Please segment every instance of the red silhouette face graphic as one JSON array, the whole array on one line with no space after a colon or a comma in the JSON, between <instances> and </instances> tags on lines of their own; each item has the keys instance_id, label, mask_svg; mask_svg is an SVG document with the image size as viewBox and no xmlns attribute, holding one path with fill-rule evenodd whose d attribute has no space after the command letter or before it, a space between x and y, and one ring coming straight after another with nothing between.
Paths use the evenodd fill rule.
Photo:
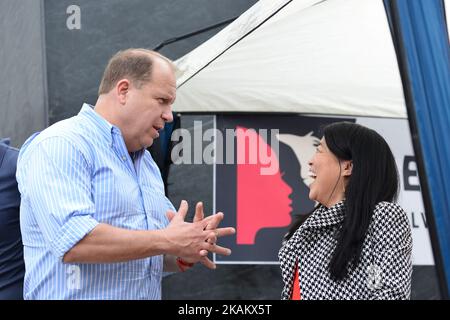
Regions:
<instances>
[{"instance_id":1,"label":"red silhouette face graphic","mask_svg":"<svg viewBox=\"0 0 450 320\"><path fill-rule=\"evenodd\" d=\"M293 190L283 181L282 176L279 170L279 163L276 152L259 136L257 132L238 126L236 131L237 143L237 227L237 244L250 245L255 244L255 238L258 231L264 228L276 228L288 226L291 222L291 201L289 197ZM276 173L272 175L267 175L261 174L261 170L270 166L277 168ZM247 159L243 164L239 159ZM253 157L256 161L247 161Z\"/></svg>"}]
</instances>

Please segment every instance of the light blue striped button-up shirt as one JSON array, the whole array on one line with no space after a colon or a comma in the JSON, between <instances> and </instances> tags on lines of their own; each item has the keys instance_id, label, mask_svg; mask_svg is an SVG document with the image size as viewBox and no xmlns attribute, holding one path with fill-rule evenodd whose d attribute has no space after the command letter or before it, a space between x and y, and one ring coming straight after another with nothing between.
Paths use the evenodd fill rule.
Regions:
<instances>
[{"instance_id":1,"label":"light blue striped button-up shirt","mask_svg":"<svg viewBox=\"0 0 450 320\"><path fill-rule=\"evenodd\" d=\"M97 114L90 105L84 104L78 115L55 124L28 139L20 151L16 175L21 196L20 219L26 269L24 288L24 299L160 299L163 257L159 256L119 263L91 264L66 264L62 262L63 255L101 222L117 227L136 230L150 230L164 228L168 223L165 214L167 210L176 210L164 194L164 187L159 170L148 151L139 151L130 157L119 129Z\"/></svg>"}]
</instances>

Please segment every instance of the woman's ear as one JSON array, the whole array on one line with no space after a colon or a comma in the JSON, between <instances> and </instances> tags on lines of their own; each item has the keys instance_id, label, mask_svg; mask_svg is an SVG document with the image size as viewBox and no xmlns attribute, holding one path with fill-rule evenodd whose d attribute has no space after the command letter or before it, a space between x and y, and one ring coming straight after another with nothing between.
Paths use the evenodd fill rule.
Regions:
<instances>
[{"instance_id":1,"label":"woman's ear","mask_svg":"<svg viewBox=\"0 0 450 320\"><path fill-rule=\"evenodd\" d=\"M346 160L341 162L342 168L341 173L342 171L342 176L347 177L351 175L352 173L353 164L351 160Z\"/></svg>"}]
</instances>

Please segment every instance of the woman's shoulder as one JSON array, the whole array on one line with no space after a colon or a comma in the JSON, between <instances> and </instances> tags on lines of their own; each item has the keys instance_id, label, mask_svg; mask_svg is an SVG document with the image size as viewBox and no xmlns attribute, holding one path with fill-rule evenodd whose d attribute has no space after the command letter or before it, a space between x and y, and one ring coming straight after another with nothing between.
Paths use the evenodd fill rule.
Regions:
<instances>
[{"instance_id":1,"label":"woman's shoulder","mask_svg":"<svg viewBox=\"0 0 450 320\"><path fill-rule=\"evenodd\" d=\"M385 201L381 201L375 206L373 218L375 223L379 222L390 223L398 223L400 222L407 223L408 219L406 211L397 203Z\"/></svg>"},{"instance_id":2,"label":"woman's shoulder","mask_svg":"<svg viewBox=\"0 0 450 320\"><path fill-rule=\"evenodd\" d=\"M382 202L377 203L375 207L375 211L396 211L400 211L404 212L404 210L398 203L385 201L380 201Z\"/></svg>"},{"instance_id":3,"label":"woman's shoulder","mask_svg":"<svg viewBox=\"0 0 450 320\"><path fill-rule=\"evenodd\" d=\"M374 240L375 238L376 245L380 250L393 249L397 249L401 247L412 249L412 232L408 216L404 209L398 203L386 202L385 201L377 204L375 207L372 224L372 231L371 233Z\"/></svg>"}]
</instances>

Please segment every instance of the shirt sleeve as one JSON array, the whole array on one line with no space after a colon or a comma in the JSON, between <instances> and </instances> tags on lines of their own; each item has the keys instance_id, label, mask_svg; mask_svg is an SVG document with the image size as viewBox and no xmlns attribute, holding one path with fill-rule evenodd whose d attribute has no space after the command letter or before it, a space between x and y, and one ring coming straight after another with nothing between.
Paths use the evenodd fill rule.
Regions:
<instances>
[{"instance_id":1,"label":"shirt sleeve","mask_svg":"<svg viewBox=\"0 0 450 320\"><path fill-rule=\"evenodd\" d=\"M33 217L37 222L39 230L42 234L52 253L62 261L64 255L76 244L96 227L98 223L93 217L95 210L95 205L91 197L91 176L88 163L82 153L70 142L64 138L58 137L53 137L42 141L38 144L28 160L27 178L25 187L26 193L25 197L29 202L33 212Z\"/></svg>"},{"instance_id":2,"label":"shirt sleeve","mask_svg":"<svg viewBox=\"0 0 450 320\"><path fill-rule=\"evenodd\" d=\"M368 284L373 293L372 298L378 300L402 300L410 298L411 288L412 262L411 256L412 250L412 239L411 230L407 216L405 212L399 205L385 202L375 210L374 215L375 222L373 239L374 243L373 250L373 262L367 271L368 275Z\"/></svg>"},{"instance_id":3,"label":"shirt sleeve","mask_svg":"<svg viewBox=\"0 0 450 320\"><path fill-rule=\"evenodd\" d=\"M177 213L177 209L173 206L172 202L166 197L165 196L166 206L167 207L166 211L172 211L176 213ZM170 222L169 221L165 215L164 214L164 219L163 224L164 222L164 227L167 227Z\"/></svg>"}]
</instances>

